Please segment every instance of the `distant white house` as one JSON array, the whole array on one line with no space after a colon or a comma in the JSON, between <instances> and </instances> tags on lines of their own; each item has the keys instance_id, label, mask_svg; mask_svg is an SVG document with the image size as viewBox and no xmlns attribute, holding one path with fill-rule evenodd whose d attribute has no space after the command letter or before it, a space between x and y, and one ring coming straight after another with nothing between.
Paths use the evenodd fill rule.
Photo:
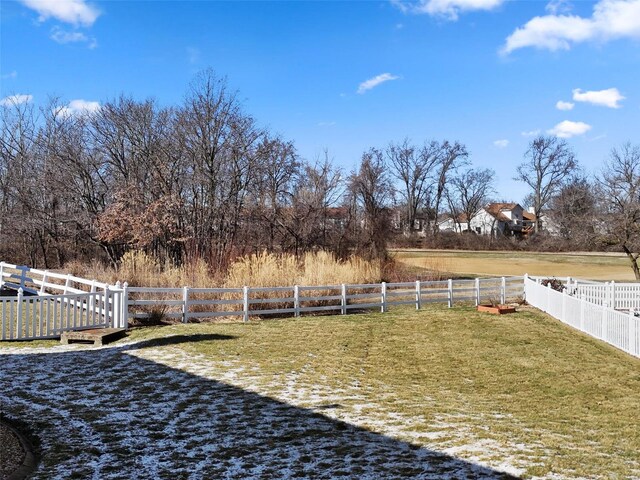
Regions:
<instances>
[{"instance_id":1,"label":"distant white house","mask_svg":"<svg viewBox=\"0 0 640 480\"><path fill-rule=\"evenodd\" d=\"M460 233L469 230L477 234L494 236L501 235L511 236L512 235L518 236L525 235L531 232L535 220L535 216L516 203L491 203L478 211L468 223L466 215L462 214L455 218L451 216L449 216L438 223L440 231L447 231Z\"/></svg>"}]
</instances>

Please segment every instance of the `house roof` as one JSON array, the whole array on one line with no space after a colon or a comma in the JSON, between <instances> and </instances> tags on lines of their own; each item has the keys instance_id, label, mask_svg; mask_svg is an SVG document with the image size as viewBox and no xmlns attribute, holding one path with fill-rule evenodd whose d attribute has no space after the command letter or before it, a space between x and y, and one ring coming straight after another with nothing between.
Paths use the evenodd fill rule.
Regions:
<instances>
[{"instance_id":1,"label":"house roof","mask_svg":"<svg viewBox=\"0 0 640 480\"><path fill-rule=\"evenodd\" d=\"M513 210L519 204L513 203L491 203L485 207L485 211L497 219L501 221L510 222L509 218L501 212L504 210Z\"/></svg>"},{"instance_id":2,"label":"house roof","mask_svg":"<svg viewBox=\"0 0 640 480\"><path fill-rule=\"evenodd\" d=\"M532 213L529 212L525 210L524 212L523 210L523 219L525 220L532 221L532 222L536 220L536 216Z\"/></svg>"}]
</instances>

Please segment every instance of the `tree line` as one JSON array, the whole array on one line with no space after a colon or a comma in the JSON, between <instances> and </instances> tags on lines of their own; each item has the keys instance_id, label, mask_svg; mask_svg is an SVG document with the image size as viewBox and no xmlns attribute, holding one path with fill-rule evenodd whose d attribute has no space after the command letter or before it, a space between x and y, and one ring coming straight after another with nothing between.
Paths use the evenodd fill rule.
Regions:
<instances>
[{"instance_id":1,"label":"tree line","mask_svg":"<svg viewBox=\"0 0 640 480\"><path fill-rule=\"evenodd\" d=\"M206 259L214 270L223 270L235 256L266 249L301 254L309 250L326 249L341 257L357 254L370 258L385 256L388 242L396 236L409 237L419 230L438 237L438 219L445 211L470 223L477 211L495 195L493 170L471 167L466 146L457 141L429 140L419 146L406 139L364 151L355 169L347 173L336 166L327 151L314 160L301 159L293 142L262 127L246 110L226 81L209 70L197 75L179 105L165 107L150 99L139 101L124 95L105 103L96 112L73 113L55 98L38 110L30 102L1 106L0 145L0 254L5 258L49 268L60 266L70 259L88 260L98 257L115 264L128 250L144 250L162 261L179 264L195 257ZM604 223L578 229L576 221L589 223L596 210L614 215L615 205L598 203L590 180L580 174L577 162L566 141L544 136L533 141L517 174L531 189L530 202L539 217L546 211L560 226L561 234L574 238L601 230ZM608 176L602 176L600 188L612 195L619 193L618 164L627 162L640 189L640 161L636 147L628 146L612 155ZM625 249L638 252L635 239L640 233L628 231ZM619 243L624 231L615 228L607 240ZM640 199L634 198L639 205L637 222L640 226Z\"/></svg>"}]
</instances>

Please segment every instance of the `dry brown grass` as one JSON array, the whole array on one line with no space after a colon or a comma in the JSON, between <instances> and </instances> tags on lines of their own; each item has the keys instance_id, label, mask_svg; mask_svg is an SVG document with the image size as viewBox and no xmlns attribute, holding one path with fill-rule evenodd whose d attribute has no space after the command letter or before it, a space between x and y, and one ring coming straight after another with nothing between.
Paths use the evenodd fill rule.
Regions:
<instances>
[{"instance_id":1,"label":"dry brown grass","mask_svg":"<svg viewBox=\"0 0 640 480\"><path fill-rule=\"evenodd\" d=\"M335 285L343 283L368 283L380 281L381 271L380 262L371 262L355 257L342 261L336 259L329 253L321 251L320 252L308 253L299 261L291 254L273 254L265 252L240 258L230 266L225 283L226 287L235 288L247 285L255 287L267 287L301 285Z\"/></svg>"},{"instance_id":2,"label":"dry brown grass","mask_svg":"<svg viewBox=\"0 0 640 480\"><path fill-rule=\"evenodd\" d=\"M143 252L135 251L125 253L117 270L98 262L85 263L74 261L65 264L64 271L83 278L92 279L107 283L114 283L119 280L127 283L131 286L150 287L181 287L186 285L199 288L214 287L221 283L212 272L204 260L200 259L191 260L180 266L176 266L168 263L163 264L157 261L154 257Z\"/></svg>"},{"instance_id":3,"label":"dry brown grass","mask_svg":"<svg viewBox=\"0 0 640 480\"><path fill-rule=\"evenodd\" d=\"M502 252L435 250L397 250L393 252L393 257L396 261L409 267L431 271L433 265L440 266L446 279L450 274L482 276L522 275L526 274L553 277L564 277L569 276L588 279L625 281L634 280L633 273L626 258L621 254L569 253Z\"/></svg>"}]
</instances>

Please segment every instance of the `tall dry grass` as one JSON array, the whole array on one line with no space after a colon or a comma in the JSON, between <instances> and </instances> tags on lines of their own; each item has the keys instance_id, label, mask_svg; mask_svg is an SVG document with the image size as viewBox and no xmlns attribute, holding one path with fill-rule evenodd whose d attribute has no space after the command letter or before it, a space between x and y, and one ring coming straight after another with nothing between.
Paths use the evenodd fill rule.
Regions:
<instances>
[{"instance_id":1,"label":"tall dry grass","mask_svg":"<svg viewBox=\"0 0 640 480\"><path fill-rule=\"evenodd\" d=\"M323 251L306 253L300 261L290 254L276 254L264 252L243 257L231 264L225 282L225 287L235 288L247 285L254 287L267 287L301 285L335 285L343 283L366 283L379 282L381 275L381 266L379 262L371 262L355 257L350 258L344 261L337 260L332 254Z\"/></svg>"},{"instance_id":2,"label":"tall dry grass","mask_svg":"<svg viewBox=\"0 0 640 480\"><path fill-rule=\"evenodd\" d=\"M126 282L131 286L148 287L181 287L187 285L193 287L215 287L221 283L211 272L206 262L201 259L192 260L180 266L176 266L169 263L162 264L152 256L140 251L129 251L122 257L121 262L117 269L98 262L84 263L75 261L65 264L64 271L80 277L113 284L117 281Z\"/></svg>"},{"instance_id":3,"label":"tall dry grass","mask_svg":"<svg viewBox=\"0 0 640 480\"><path fill-rule=\"evenodd\" d=\"M223 285L229 288L241 287L245 285L253 287L267 287L301 285L337 285L343 283L370 283L379 282L382 274L380 262L368 261L355 256L343 261L336 259L332 254L323 251L306 253L300 260L291 254L277 254L264 252L239 258L230 265L226 276L214 274L203 259L195 259L180 266L159 263L153 256L137 251L130 251L123 256L117 270L113 268L97 262L88 263L72 262L66 264L63 270L77 276L107 283L114 283L118 280L126 282L131 286L158 287L181 287L187 285L193 287L210 288Z\"/></svg>"},{"instance_id":4,"label":"tall dry grass","mask_svg":"<svg viewBox=\"0 0 640 480\"><path fill-rule=\"evenodd\" d=\"M212 273L204 260L197 259L180 266L159 263L154 257L142 252L131 251L124 255L117 270L98 263L70 263L65 266L65 270L77 276L114 284L117 279L134 287L180 287L213 288L223 286L227 288L252 287L289 287L294 285L313 286L366 283L378 283L381 278L381 264L353 257L343 261L338 260L331 254L323 251L305 254L300 260L290 254L276 254L264 252L239 258L230 265L226 277L217 276ZM241 305L215 307L210 304L198 304L197 300L208 301L217 299L230 300L242 300L242 292L231 293L193 292L191 311L201 312L239 310ZM252 298L272 298L272 302L251 305L252 310L292 307L290 291L276 292L252 292ZM155 306L140 306L139 311L148 313L147 323L158 323L166 313L179 311L179 307ZM135 293L135 297L140 299L175 300L175 293ZM315 289L305 293L310 297L335 295L335 289ZM323 303L315 301L304 306Z\"/></svg>"}]
</instances>

